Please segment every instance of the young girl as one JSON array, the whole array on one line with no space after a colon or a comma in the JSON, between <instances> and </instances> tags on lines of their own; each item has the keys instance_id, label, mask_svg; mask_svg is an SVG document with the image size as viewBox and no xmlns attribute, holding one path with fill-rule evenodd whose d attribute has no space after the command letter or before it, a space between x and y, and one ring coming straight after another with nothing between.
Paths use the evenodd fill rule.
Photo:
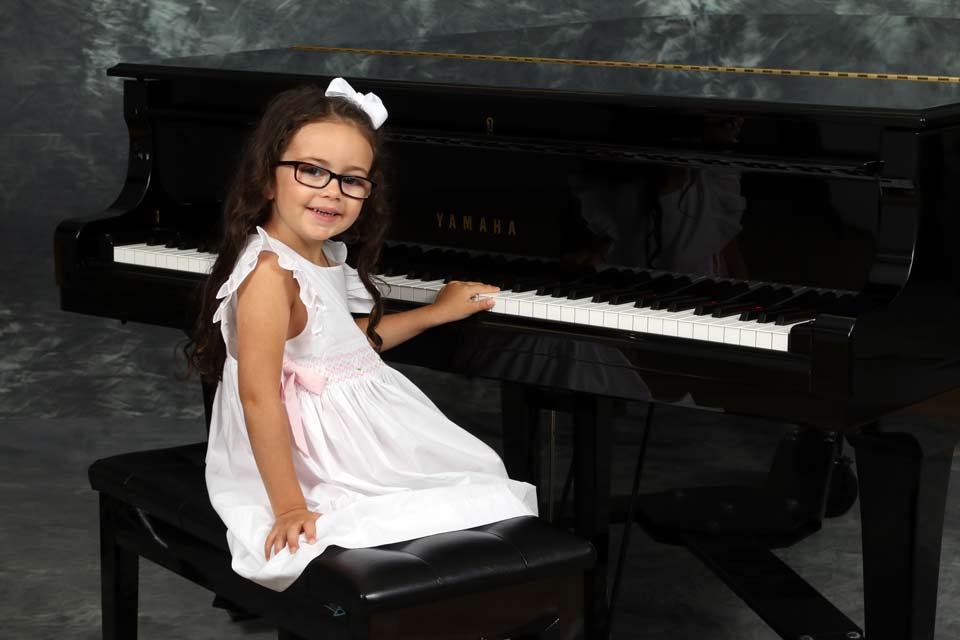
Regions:
<instances>
[{"instance_id":1,"label":"young girl","mask_svg":"<svg viewBox=\"0 0 960 640\"><path fill-rule=\"evenodd\" d=\"M313 86L281 93L270 104L249 141L225 205L225 238L206 286L198 329L188 353L191 368L207 378L220 378L213 409L206 462L206 479L212 505L225 523L235 572L276 591L289 587L311 560L331 545L350 548L376 546L536 513L535 487L509 479L495 451L445 418L411 382L383 363L378 353L439 324L457 320L490 307L493 301L474 298L497 288L474 282L450 282L431 305L383 317L381 296L371 277L387 225L379 128L387 114L376 95L355 93L343 79L335 79L325 93ZM346 264L346 245L332 239L342 235L357 245L356 270ZM356 322L350 312L370 314Z\"/></svg>"}]
</instances>

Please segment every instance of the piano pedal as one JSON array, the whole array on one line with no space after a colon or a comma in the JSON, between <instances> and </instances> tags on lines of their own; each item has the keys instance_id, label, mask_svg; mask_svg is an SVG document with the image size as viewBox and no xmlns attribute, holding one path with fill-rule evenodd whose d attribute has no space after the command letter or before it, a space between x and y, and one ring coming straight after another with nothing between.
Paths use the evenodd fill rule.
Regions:
<instances>
[{"instance_id":1,"label":"piano pedal","mask_svg":"<svg viewBox=\"0 0 960 640\"><path fill-rule=\"evenodd\" d=\"M788 547L819 530L826 512L841 514L851 507L856 498L856 482L849 464L839 455L843 440L838 434L816 430L797 430L780 441L765 482L759 486L722 486L685 488L641 496L637 518L654 538L669 544L683 544L684 535L728 536L755 539L768 548Z\"/></svg>"},{"instance_id":2,"label":"piano pedal","mask_svg":"<svg viewBox=\"0 0 960 640\"><path fill-rule=\"evenodd\" d=\"M852 461L848 456L840 456L834 462L834 466L830 480L824 516L828 518L835 518L845 515L853 506L856 502L859 494L859 485Z\"/></svg>"}]
</instances>

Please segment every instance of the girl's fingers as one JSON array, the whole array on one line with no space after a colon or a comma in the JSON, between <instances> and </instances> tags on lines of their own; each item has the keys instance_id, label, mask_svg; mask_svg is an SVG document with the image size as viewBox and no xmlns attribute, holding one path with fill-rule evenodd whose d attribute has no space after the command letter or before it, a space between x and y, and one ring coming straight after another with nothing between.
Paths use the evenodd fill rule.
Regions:
<instances>
[{"instance_id":1,"label":"girl's fingers","mask_svg":"<svg viewBox=\"0 0 960 640\"><path fill-rule=\"evenodd\" d=\"M303 527L305 536L307 542L311 544L315 543L316 539L316 523L315 519L310 519L305 522Z\"/></svg>"},{"instance_id":2,"label":"girl's fingers","mask_svg":"<svg viewBox=\"0 0 960 640\"><path fill-rule=\"evenodd\" d=\"M286 541L291 554L296 553L299 547L299 537L302 527L300 523L289 527L286 536Z\"/></svg>"}]
</instances>

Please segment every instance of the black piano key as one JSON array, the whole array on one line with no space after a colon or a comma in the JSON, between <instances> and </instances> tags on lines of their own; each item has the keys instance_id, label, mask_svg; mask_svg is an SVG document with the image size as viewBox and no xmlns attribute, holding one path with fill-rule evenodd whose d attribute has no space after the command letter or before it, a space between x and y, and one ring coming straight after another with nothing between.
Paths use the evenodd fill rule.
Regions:
<instances>
[{"instance_id":1,"label":"black piano key","mask_svg":"<svg viewBox=\"0 0 960 640\"><path fill-rule=\"evenodd\" d=\"M616 302L620 296L624 296L638 290L642 289L645 283L649 282L650 278L648 274L644 273L639 276L634 283L619 287L611 288L597 293L591 301L600 303L605 302L612 304L619 304L636 301L634 300L625 300L622 302Z\"/></svg>"},{"instance_id":2,"label":"black piano key","mask_svg":"<svg viewBox=\"0 0 960 640\"><path fill-rule=\"evenodd\" d=\"M647 287L636 296L635 306L640 308L648 306L660 296L673 293L689 285L692 281L690 277L686 276L681 276L663 275L652 280Z\"/></svg>"},{"instance_id":3,"label":"black piano key","mask_svg":"<svg viewBox=\"0 0 960 640\"><path fill-rule=\"evenodd\" d=\"M832 304L836 301L837 297L834 292L827 291L807 290L776 304L771 306L771 310L775 310L778 308L788 308L805 307L816 308L825 305Z\"/></svg>"},{"instance_id":4,"label":"black piano key","mask_svg":"<svg viewBox=\"0 0 960 640\"><path fill-rule=\"evenodd\" d=\"M606 285L596 285L592 286L575 286L571 287L567 294L566 298L573 300L583 299L588 297L593 298L597 293L608 290Z\"/></svg>"},{"instance_id":5,"label":"black piano key","mask_svg":"<svg viewBox=\"0 0 960 640\"><path fill-rule=\"evenodd\" d=\"M565 297L567 293L572 287L575 279L564 280L556 276L543 285L537 288L537 294L540 295L556 297Z\"/></svg>"},{"instance_id":6,"label":"black piano key","mask_svg":"<svg viewBox=\"0 0 960 640\"><path fill-rule=\"evenodd\" d=\"M837 296L832 292L822 292L814 290L808 290L775 304L753 311L748 311L741 315L741 320L756 321L762 323L776 322L778 315L783 312L804 309L823 310L828 306L834 304Z\"/></svg>"},{"instance_id":7,"label":"black piano key","mask_svg":"<svg viewBox=\"0 0 960 640\"><path fill-rule=\"evenodd\" d=\"M764 306L751 301L746 302L735 302L723 303L716 305L713 311L710 315L719 318L729 317L735 315L740 315L749 310L757 311L763 309Z\"/></svg>"},{"instance_id":8,"label":"black piano key","mask_svg":"<svg viewBox=\"0 0 960 640\"><path fill-rule=\"evenodd\" d=\"M539 289L539 287L543 285L543 281L539 279L516 279L512 284L511 289L516 292L521 292L534 291Z\"/></svg>"},{"instance_id":9,"label":"black piano key","mask_svg":"<svg viewBox=\"0 0 960 640\"><path fill-rule=\"evenodd\" d=\"M789 310L778 314L775 321L775 324L780 325L794 324L806 320L811 320L815 318L819 315L817 311L813 309L796 309L794 310Z\"/></svg>"},{"instance_id":10,"label":"black piano key","mask_svg":"<svg viewBox=\"0 0 960 640\"><path fill-rule=\"evenodd\" d=\"M652 291L648 289L632 288L631 289L611 296L609 302L612 306L629 303L634 303L644 295Z\"/></svg>"},{"instance_id":11,"label":"black piano key","mask_svg":"<svg viewBox=\"0 0 960 640\"><path fill-rule=\"evenodd\" d=\"M145 244L148 246L157 246L166 244L170 237L170 232L166 230L153 230L147 237Z\"/></svg>"},{"instance_id":12,"label":"black piano key","mask_svg":"<svg viewBox=\"0 0 960 640\"><path fill-rule=\"evenodd\" d=\"M711 299L697 306L695 310L695 315L710 315L722 305L727 304L744 301L749 297L752 301L763 297L765 291L773 289L769 286L765 285L736 296L725 298L715 298L711 296ZM758 301L757 304L758 309L763 306Z\"/></svg>"},{"instance_id":13,"label":"black piano key","mask_svg":"<svg viewBox=\"0 0 960 640\"><path fill-rule=\"evenodd\" d=\"M700 304L707 302L710 298L706 296L689 296L678 299L671 302L666 306L666 310L672 312L684 311L695 308Z\"/></svg>"},{"instance_id":14,"label":"black piano key","mask_svg":"<svg viewBox=\"0 0 960 640\"><path fill-rule=\"evenodd\" d=\"M627 293L633 291L636 287L621 287L619 288L609 288L596 292L591 301L597 303L610 303L612 299L618 295Z\"/></svg>"},{"instance_id":15,"label":"black piano key","mask_svg":"<svg viewBox=\"0 0 960 640\"><path fill-rule=\"evenodd\" d=\"M719 318L742 314L748 311L760 311L795 296L794 292L788 287L777 287L765 285L729 300L718 304L710 305L712 309L711 314Z\"/></svg>"},{"instance_id":16,"label":"black piano key","mask_svg":"<svg viewBox=\"0 0 960 640\"><path fill-rule=\"evenodd\" d=\"M666 309L671 311L692 309L697 305L713 300L720 302L731 299L746 293L749 289L749 284L740 282L717 282L710 280L701 280L672 294L660 297L652 301L650 307L655 310Z\"/></svg>"}]
</instances>

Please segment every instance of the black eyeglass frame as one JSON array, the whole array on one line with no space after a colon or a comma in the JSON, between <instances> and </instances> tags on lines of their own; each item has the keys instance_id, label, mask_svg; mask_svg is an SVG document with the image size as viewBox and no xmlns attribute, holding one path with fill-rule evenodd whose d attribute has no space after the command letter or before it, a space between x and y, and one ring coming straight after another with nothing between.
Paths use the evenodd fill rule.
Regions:
<instances>
[{"instance_id":1,"label":"black eyeglass frame","mask_svg":"<svg viewBox=\"0 0 960 640\"><path fill-rule=\"evenodd\" d=\"M297 182L311 188L320 189L326 188L334 177L337 181L341 194L350 198L364 200L369 198L372 194L377 185L377 183L365 177L359 176L340 174L315 164L306 161L286 160L277 161L277 166L290 166L294 168L294 177ZM304 165L318 169L327 173L329 179L322 185L314 185L303 182L299 177L300 167ZM344 191L342 180L344 178L349 178L364 181L370 184L370 191L367 196L357 196L349 194Z\"/></svg>"}]
</instances>

